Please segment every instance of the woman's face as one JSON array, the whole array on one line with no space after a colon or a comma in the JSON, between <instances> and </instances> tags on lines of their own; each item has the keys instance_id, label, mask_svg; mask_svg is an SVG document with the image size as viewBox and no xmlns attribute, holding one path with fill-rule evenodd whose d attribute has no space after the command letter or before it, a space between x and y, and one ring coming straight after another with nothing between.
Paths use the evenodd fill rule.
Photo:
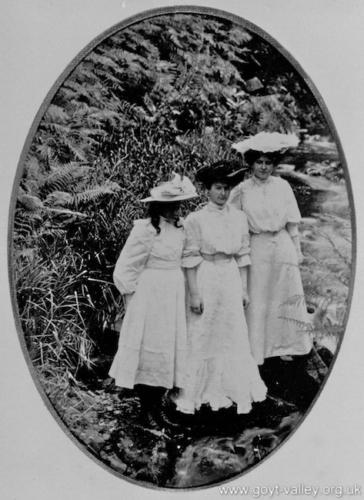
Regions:
<instances>
[{"instance_id":1,"label":"woman's face","mask_svg":"<svg viewBox=\"0 0 364 500\"><path fill-rule=\"evenodd\" d=\"M166 202L166 203L162 205L161 214L165 219L170 220L174 220L179 217L180 211L180 203L178 202Z\"/></svg>"},{"instance_id":2,"label":"woman's face","mask_svg":"<svg viewBox=\"0 0 364 500\"><path fill-rule=\"evenodd\" d=\"M274 166L273 162L269 157L265 155L260 155L255 161L252 166L253 171L253 175L257 178L261 180L266 180L271 174L273 170Z\"/></svg>"},{"instance_id":3,"label":"woman's face","mask_svg":"<svg viewBox=\"0 0 364 500\"><path fill-rule=\"evenodd\" d=\"M223 207L226 203L229 197L231 189L231 186L226 183L222 182L216 182L211 185L210 189L207 190L207 193L210 200L211 201L217 205L221 207Z\"/></svg>"}]
</instances>

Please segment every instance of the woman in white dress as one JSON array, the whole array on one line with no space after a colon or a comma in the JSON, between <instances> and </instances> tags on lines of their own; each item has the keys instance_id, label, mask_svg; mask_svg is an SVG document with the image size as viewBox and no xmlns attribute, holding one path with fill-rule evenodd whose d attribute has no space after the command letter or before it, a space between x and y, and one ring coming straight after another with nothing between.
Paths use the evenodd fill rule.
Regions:
<instances>
[{"instance_id":1,"label":"woman in white dress","mask_svg":"<svg viewBox=\"0 0 364 500\"><path fill-rule=\"evenodd\" d=\"M292 134L269 133L263 132L233 145L234 149L241 153L252 172L252 176L235 187L231 193L229 204L245 212L247 216L251 238L251 264L248 277L248 288L250 303L247 313L248 329L252 352L257 363L261 366L266 358L279 357L288 361L294 355L305 355L311 351L312 341L299 267L303 258L300 247L298 227L300 220L300 214L294 194L288 182L279 177L271 175L282 156L288 148L297 146L299 140Z\"/></svg>"},{"instance_id":2,"label":"woman in white dress","mask_svg":"<svg viewBox=\"0 0 364 500\"><path fill-rule=\"evenodd\" d=\"M229 163L220 162L212 166L203 168L198 172L196 177L206 188L209 201L203 208L192 213L185 219L186 242L182 264L186 271L188 290L187 321L187 378L186 385L176 400L177 410L186 414L192 414L204 404L209 405L213 411L229 407L236 402L237 413L247 413L251 410L253 401L263 401L266 396L266 388L260 377L257 366L251 354L244 311L249 301L246 288L246 270L250 263L248 226L244 213L226 204L232 186L238 182L237 177L232 175Z\"/></svg>"},{"instance_id":3,"label":"woman in white dress","mask_svg":"<svg viewBox=\"0 0 364 500\"><path fill-rule=\"evenodd\" d=\"M134 221L134 226L123 248L114 270L114 283L124 298L127 307L120 334L118 349L109 372L119 387L132 388L136 386L141 400L142 418L147 424L155 425L161 399L165 391L173 387L184 387L186 343L185 292L184 276L180 266L185 236L183 227L178 218L179 205L183 201L197 196L195 189L187 177L180 178L176 173L173 180L162 184L151 190L151 196L141 201L149 202L149 218Z\"/></svg>"}]
</instances>

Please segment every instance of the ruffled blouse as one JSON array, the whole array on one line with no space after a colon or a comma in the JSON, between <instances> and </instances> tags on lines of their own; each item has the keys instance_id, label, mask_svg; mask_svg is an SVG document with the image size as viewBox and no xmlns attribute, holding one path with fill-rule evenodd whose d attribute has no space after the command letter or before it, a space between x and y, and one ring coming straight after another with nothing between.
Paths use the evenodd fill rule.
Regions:
<instances>
[{"instance_id":1,"label":"ruffled blouse","mask_svg":"<svg viewBox=\"0 0 364 500\"><path fill-rule=\"evenodd\" d=\"M297 202L291 187L287 181L279 177L271 176L266 180L262 181L253 176L235 187L230 194L229 203L239 209L244 211L247 217L251 233L272 232L276 232L286 227L287 223L299 224L301 217Z\"/></svg>"},{"instance_id":2,"label":"ruffled blouse","mask_svg":"<svg viewBox=\"0 0 364 500\"><path fill-rule=\"evenodd\" d=\"M188 215L184 223L186 236L185 245L182 260L182 266L186 268L191 268L200 264L203 260L203 254L209 255L222 254L235 257L238 266L242 267L250 264L250 252L249 233L247 219L243 212L230 206L226 205L222 209L210 201L203 208Z\"/></svg>"},{"instance_id":3,"label":"ruffled blouse","mask_svg":"<svg viewBox=\"0 0 364 500\"><path fill-rule=\"evenodd\" d=\"M149 219L142 219L134 221L134 225L130 234L123 248L115 266L113 277L114 282L121 294L129 294L134 292L137 286L139 276L145 268L156 269L175 269L180 267L185 235L183 228L178 228L161 218L159 225L161 230L158 235L156 230L152 225Z\"/></svg>"}]
</instances>

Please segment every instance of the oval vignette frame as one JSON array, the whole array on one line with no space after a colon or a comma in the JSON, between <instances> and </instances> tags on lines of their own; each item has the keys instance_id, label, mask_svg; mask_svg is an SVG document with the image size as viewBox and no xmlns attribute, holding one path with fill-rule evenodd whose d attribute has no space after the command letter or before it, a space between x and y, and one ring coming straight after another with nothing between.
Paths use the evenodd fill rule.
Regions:
<instances>
[{"instance_id":1,"label":"oval vignette frame","mask_svg":"<svg viewBox=\"0 0 364 500\"><path fill-rule=\"evenodd\" d=\"M176 491L190 491L214 487L240 477L259 465L279 449L294 433L304 420L315 404L329 377L337 359L346 330L348 318L351 306L356 267L356 223L354 202L347 164L338 134L329 112L320 94L309 77L289 52L285 49L273 38L263 30L251 22L231 13L208 7L186 6L176 6L174 7L164 7L148 10L124 20L108 29L94 39L70 62L49 91L35 117L23 147L17 168L12 192L9 216L8 241L9 277L12 303L16 326L23 353L33 380L46 406L63 430L76 444L80 449L105 469L116 476L136 485L146 487L150 489L160 489ZM198 486L181 487L157 486L151 483L130 478L115 470L98 456L97 452L92 452L82 440L75 435L61 418L53 404L47 395L38 377L25 342L25 336L20 322L13 269L12 244L16 201L21 179L24 172L24 163L37 130L43 117L57 92L71 73L84 58L101 43L118 32L124 30L149 19L173 14L202 15L231 22L243 29L247 29L265 41L283 57L301 77L314 97L323 115L338 150L338 156L344 172L345 184L350 210L351 238L351 261L350 282L348 286L347 304L343 321L343 334L337 343L337 348L324 379L319 388L313 400L306 410L298 423L276 447L260 460L237 474L229 476L225 479Z\"/></svg>"}]
</instances>

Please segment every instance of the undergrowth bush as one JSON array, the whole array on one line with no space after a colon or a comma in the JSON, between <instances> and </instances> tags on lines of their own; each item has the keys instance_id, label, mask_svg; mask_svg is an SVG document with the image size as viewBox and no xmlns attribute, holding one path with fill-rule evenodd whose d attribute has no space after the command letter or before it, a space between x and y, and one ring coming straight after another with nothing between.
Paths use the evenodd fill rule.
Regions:
<instances>
[{"instance_id":1,"label":"undergrowth bush","mask_svg":"<svg viewBox=\"0 0 364 500\"><path fill-rule=\"evenodd\" d=\"M308 133L329 133L320 109L306 84L281 54L256 35L227 21L204 16L180 14L153 18L121 31L101 43L77 65L56 92L36 131L23 167L14 219L13 242L14 278L19 316L32 360L44 379L75 374L81 365L91 366L93 353L122 310L120 298L112 283L113 266L130 230L133 220L144 216L144 206L139 201L158 182L167 178L174 171L191 176L204 164L223 158L235 158L230 147L232 142L262 130L298 131L304 127ZM248 83L254 77L262 83L259 92L250 90ZM201 200L186 204L186 211L194 208Z\"/></svg>"}]
</instances>

